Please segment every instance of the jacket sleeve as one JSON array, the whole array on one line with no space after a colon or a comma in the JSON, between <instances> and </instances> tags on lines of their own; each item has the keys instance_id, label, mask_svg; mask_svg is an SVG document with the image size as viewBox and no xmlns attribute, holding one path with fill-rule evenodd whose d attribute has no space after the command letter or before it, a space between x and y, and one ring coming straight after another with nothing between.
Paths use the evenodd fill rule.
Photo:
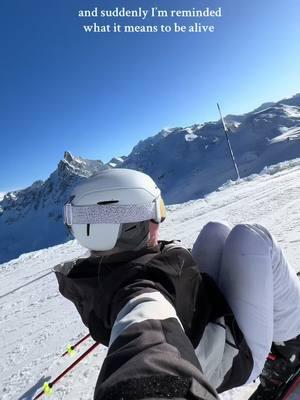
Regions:
<instances>
[{"instance_id":1,"label":"jacket sleeve","mask_svg":"<svg viewBox=\"0 0 300 400\"><path fill-rule=\"evenodd\" d=\"M192 260L187 252L179 249L159 254L146 263L138 261L111 265L101 264L100 276L94 277L93 273L87 274L87 268L93 260L88 260L79 265L66 277L58 274L61 292L76 304L94 339L109 346L107 357L103 364L95 389L95 400L127 400L163 398L210 400L218 399L218 395L204 376L195 353L190 333L194 330L191 320L195 307L195 301L200 301L202 310L209 309L209 304L205 304L205 297L197 298L201 278L192 266ZM207 319L207 311L201 318L203 325Z\"/></svg>"},{"instance_id":2,"label":"jacket sleeve","mask_svg":"<svg viewBox=\"0 0 300 400\"><path fill-rule=\"evenodd\" d=\"M95 400L124 400L154 398L165 398L209 400L218 399L218 395L205 379L191 343L185 334L180 321L172 304L158 291L151 289L141 291L139 286L138 295L130 299L119 312L114 323L111 334L108 353L101 370L95 390Z\"/></svg>"}]
</instances>

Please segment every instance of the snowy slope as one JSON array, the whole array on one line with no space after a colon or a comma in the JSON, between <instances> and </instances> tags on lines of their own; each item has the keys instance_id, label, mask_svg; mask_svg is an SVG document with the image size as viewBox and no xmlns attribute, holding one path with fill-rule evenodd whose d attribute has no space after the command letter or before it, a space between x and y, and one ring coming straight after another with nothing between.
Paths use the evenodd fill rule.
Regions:
<instances>
[{"instance_id":1,"label":"snowy slope","mask_svg":"<svg viewBox=\"0 0 300 400\"><path fill-rule=\"evenodd\" d=\"M65 244L23 255L17 259L1 265L0 270L0 340L1 344L0 371L0 399L30 400L45 380L51 380L72 362L73 358L59 358L68 343L73 343L88 331L80 321L74 306L59 294L55 277L52 273L43 277L57 263L77 257L85 252L74 240ZM205 198L169 207L167 220L162 226L162 238L171 239L181 239L185 245L191 246L202 226L210 220L224 220L236 223L248 221L261 223L271 230L286 252L288 258L296 270L300 270L300 211L299 207L300 189L300 158L289 162L282 163L267 169L260 175L254 175L237 183L230 182ZM79 400L92 400L93 390L106 350L100 346L56 386L52 399ZM245 400L255 386L251 385L221 395L223 400ZM79 354L92 343L91 339L79 349Z\"/></svg>"}]
</instances>

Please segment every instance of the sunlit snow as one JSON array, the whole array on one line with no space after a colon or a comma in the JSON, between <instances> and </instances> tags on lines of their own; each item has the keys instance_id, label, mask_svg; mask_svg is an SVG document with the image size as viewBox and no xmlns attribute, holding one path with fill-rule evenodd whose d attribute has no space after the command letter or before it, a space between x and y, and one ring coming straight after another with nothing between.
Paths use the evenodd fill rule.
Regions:
<instances>
[{"instance_id":1,"label":"sunlit snow","mask_svg":"<svg viewBox=\"0 0 300 400\"><path fill-rule=\"evenodd\" d=\"M61 358L61 353L65 351L67 344L73 343L88 332L81 322L74 306L59 294L56 280L53 273L47 274L55 264L83 255L86 251L73 240L65 244L26 254L0 266L0 327L1 354L0 361L0 396L2 400L16 399L21 400L32 399L33 395L38 392L44 381L51 381L92 343L91 339L79 347L77 356ZM224 185L218 190L201 199L168 207L168 216L162 227L161 237L167 239L181 239L185 245L191 246L204 224L212 220L224 220L235 224L241 222L258 222L270 229L280 243L293 267L298 271L300 267L300 210L299 206L300 190L300 159L267 168L261 175L253 175L238 182L232 181ZM106 351L104 347L100 346L54 387L53 400L61 399L68 400L87 400L93 398L93 391ZM222 400L246 400L256 384L227 392L221 396Z\"/></svg>"},{"instance_id":2,"label":"sunlit snow","mask_svg":"<svg viewBox=\"0 0 300 400\"><path fill-rule=\"evenodd\" d=\"M285 141L294 140L299 140L300 138L300 127L294 127L290 128L282 128L282 132L284 132L280 135L279 135L271 140L270 141L271 144Z\"/></svg>"}]
</instances>

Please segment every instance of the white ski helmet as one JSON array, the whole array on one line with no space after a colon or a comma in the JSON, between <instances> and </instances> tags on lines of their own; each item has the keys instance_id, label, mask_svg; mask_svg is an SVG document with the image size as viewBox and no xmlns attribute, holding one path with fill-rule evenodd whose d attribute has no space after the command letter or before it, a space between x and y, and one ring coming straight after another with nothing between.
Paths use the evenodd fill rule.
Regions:
<instances>
[{"instance_id":1,"label":"white ski helmet","mask_svg":"<svg viewBox=\"0 0 300 400\"><path fill-rule=\"evenodd\" d=\"M64 207L64 220L74 236L81 245L93 251L107 251L117 247L123 250L136 249L147 243L149 230L149 220L160 224L165 218L165 208L159 189L149 176L141 172L128 169L108 169L86 180L75 188L69 200Z\"/></svg>"}]
</instances>

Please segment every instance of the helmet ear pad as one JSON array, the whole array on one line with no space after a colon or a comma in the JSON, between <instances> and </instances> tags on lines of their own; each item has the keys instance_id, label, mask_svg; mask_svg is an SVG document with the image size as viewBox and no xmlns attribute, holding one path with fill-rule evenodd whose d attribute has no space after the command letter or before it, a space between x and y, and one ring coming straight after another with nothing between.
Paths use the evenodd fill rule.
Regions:
<instances>
[{"instance_id":1,"label":"helmet ear pad","mask_svg":"<svg viewBox=\"0 0 300 400\"><path fill-rule=\"evenodd\" d=\"M121 224L72 224L72 233L81 245L91 250L98 251L106 251L111 249L115 246L119 236L121 228Z\"/></svg>"},{"instance_id":2,"label":"helmet ear pad","mask_svg":"<svg viewBox=\"0 0 300 400\"><path fill-rule=\"evenodd\" d=\"M122 250L138 250L146 246L148 242L149 238L149 221L141 221L143 222L131 223L125 223L121 224L119 235L118 239L115 246L116 247Z\"/></svg>"}]
</instances>

